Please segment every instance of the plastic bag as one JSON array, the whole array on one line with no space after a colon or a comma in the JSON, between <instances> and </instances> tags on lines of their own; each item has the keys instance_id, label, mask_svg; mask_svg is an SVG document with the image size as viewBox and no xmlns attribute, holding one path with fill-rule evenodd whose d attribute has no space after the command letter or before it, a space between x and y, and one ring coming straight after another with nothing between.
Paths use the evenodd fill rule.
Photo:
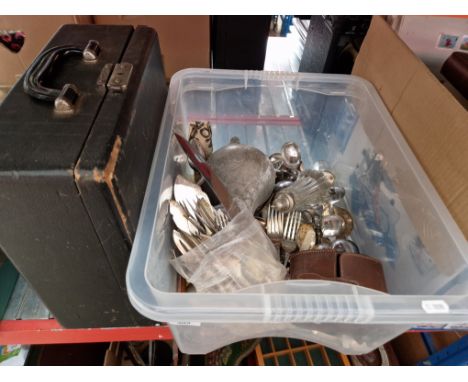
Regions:
<instances>
[{"instance_id":1,"label":"plastic bag","mask_svg":"<svg viewBox=\"0 0 468 382\"><path fill-rule=\"evenodd\" d=\"M263 228L246 207L242 206L241 211L228 224L225 228L185 254L170 261L176 271L195 287L197 292L230 292L257 284L283 280L287 272L285 267L279 262L278 253L272 242L265 233Z\"/></svg>"}]
</instances>

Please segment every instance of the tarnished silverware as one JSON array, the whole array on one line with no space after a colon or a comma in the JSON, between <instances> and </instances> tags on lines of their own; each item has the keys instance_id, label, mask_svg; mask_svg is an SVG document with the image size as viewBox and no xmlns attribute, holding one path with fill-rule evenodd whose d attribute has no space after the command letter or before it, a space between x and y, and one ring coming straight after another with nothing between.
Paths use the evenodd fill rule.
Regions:
<instances>
[{"instance_id":1,"label":"tarnished silverware","mask_svg":"<svg viewBox=\"0 0 468 382\"><path fill-rule=\"evenodd\" d=\"M196 215L195 213L197 201L200 199L202 199L209 203L210 203L209 199L206 193L202 190L200 186L186 179L182 175L177 175L176 179L175 179L173 192L175 201L185 208L192 218L196 219Z\"/></svg>"},{"instance_id":2,"label":"tarnished silverware","mask_svg":"<svg viewBox=\"0 0 468 382\"><path fill-rule=\"evenodd\" d=\"M289 186L281 190L276 193L271 204L273 208L281 212L289 212L295 210L306 210L317 204L321 204L328 195L328 191L329 187L326 180L323 176L317 179L310 177L299 175L296 181Z\"/></svg>"},{"instance_id":3,"label":"tarnished silverware","mask_svg":"<svg viewBox=\"0 0 468 382\"><path fill-rule=\"evenodd\" d=\"M343 199L345 195L345 190L344 188L340 186L335 185L329 188L329 203L333 205L337 203Z\"/></svg>"},{"instance_id":4,"label":"tarnished silverware","mask_svg":"<svg viewBox=\"0 0 468 382\"><path fill-rule=\"evenodd\" d=\"M173 241L174 243L181 254L182 256L189 252L193 247L188 243L179 231L175 230L173 230L173 235L172 233Z\"/></svg>"},{"instance_id":5,"label":"tarnished silverware","mask_svg":"<svg viewBox=\"0 0 468 382\"><path fill-rule=\"evenodd\" d=\"M316 214L315 210L311 209L307 209L307 210L302 211L302 219L303 223L309 224L313 226L314 226L314 218L316 215Z\"/></svg>"},{"instance_id":6,"label":"tarnished silverware","mask_svg":"<svg viewBox=\"0 0 468 382\"><path fill-rule=\"evenodd\" d=\"M205 229L205 232L209 235L213 235L217 230L215 219L215 215L214 210L209 202L202 199L198 199L196 207L196 213L198 220L202 225Z\"/></svg>"},{"instance_id":7,"label":"tarnished silverware","mask_svg":"<svg viewBox=\"0 0 468 382\"><path fill-rule=\"evenodd\" d=\"M339 216L344 220L344 226L340 236L347 237L351 235L354 225L352 216L348 210L343 208L334 206L334 213Z\"/></svg>"},{"instance_id":8,"label":"tarnished silverware","mask_svg":"<svg viewBox=\"0 0 468 382\"><path fill-rule=\"evenodd\" d=\"M286 142L281 149L281 155L283 159L285 166L290 169L297 170L301 163L301 153L299 147L296 143L292 142Z\"/></svg>"},{"instance_id":9,"label":"tarnished silverware","mask_svg":"<svg viewBox=\"0 0 468 382\"><path fill-rule=\"evenodd\" d=\"M177 133L174 133L175 136L182 148L194 166L199 172L213 191L221 204L224 206L229 216L232 217L241 211L232 198L230 193L221 179L216 174L210 166L201 155L197 153L186 139ZM210 158L210 159L214 156L214 152ZM272 188L273 190L274 185L273 183Z\"/></svg>"},{"instance_id":10,"label":"tarnished silverware","mask_svg":"<svg viewBox=\"0 0 468 382\"><path fill-rule=\"evenodd\" d=\"M337 253L345 253L343 252L352 253L360 253L358 247L353 241L344 239L336 239L332 244L332 248L335 249Z\"/></svg>"},{"instance_id":11,"label":"tarnished silverware","mask_svg":"<svg viewBox=\"0 0 468 382\"><path fill-rule=\"evenodd\" d=\"M281 242L281 247L285 253L284 256L284 265L288 264L290 254L297 249L296 236L297 232L301 223L301 213L298 211L287 214L286 219L283 230L283 238Z\"/></svg>"},{"instance_id":12,"label":"tarnished silverware","mask_svg":"<svg viewBox=\"0 0 468 382\"><path fill-rule=\"evenodd\" d=\"M331 172L327 170L323 170L325 171L322 171L322 174L325 178L329 186L332 186L334 184L335 180L335 175Z\"/></svg>"},{"instance_id":13,"label":"tarnished silverware","mask_svg":"<svg viewBox=\"0 0 468 382\"><path fill-rule=\"evenodd\" d=\"M257 216L255 217L257 221L262 227L266 232L267 225L267 221L263 217Z\"/></svg>"},{"instance_id":14,"label":"tarnished silverware","mask_svg":"<svg viewBox=\"0 0 468 382\"><path fill-rule=\"evenodd\" d=\"M182 236L191 247L193 248L201 244L203 240L207 239L205 238L203 234L198 237L188 235L182 232Z\"/></svg>"},{"instance_id":15,"label":"tarnished silverware","mask_svg":"<svg viewBox=\"0 0 468 382\"><path fill-rule=\"evenodd\" d=\"M196 237L174 229L172 234L173 240L176 246L182 255L186 254L190 250L200 245L206 238L203 234L201 237Z\"/></svg>"},{"instance_id":16,"label":"tarnished silverware","mask_svg":"<svg viewBox=\"0 0 468 382\"><path fill-rule=\"evenodd\" d=\"M323 217L321 227L323 237L335 237L341 234L343 230L345 225L344 221L342 217L338 215L329 215Z\"/></svg>"},{"instance_id":17,"label":"tarnished silverware","mask_svg":"<svg viewBox=\"0 0 468 382\"><path fill-rule=\"evenodd\" d=\"M266 227L267 235L272 239L280 239L283 235L284 218L284 214L271 208L269 204L267 214Z\"/></svg>"},{"instance_id":18,"label":"tarnished silverware","mask_svg":"<svg viewBox=\"0 0 468 382\"><path fill-rule=\"evenodd\" d=\"M300 173L304 169L299 148L297 144L293 142L286 142L282 147L280 153L275 153L270 155L269 159L273 166L276 173L276 179L279 181L295 181Z\"/></svg>"},{"instance_id":19,"label":"tarnished silverware","mask_svg":"<svg viewBox=\"0 0 468 382\"><path fill-rule=\"evenodd\" d=\"M249 210L254 211L268 200L274 188L276 176L275 171L272 164L268 158L263 152L252 146L241 144L231 143L213 152L208 162L212 170L223 183L228 190L231 197L243 200Z\"/></svg>"},{"instance_id":20,"label":"tarnished silverware","mask_svg":"<svg viewBox=\"0 0 468 382\"><path fill-rule=\"evenodd\" d=\"M328 163L325 161L317 161L312 165L312 169L319 172L324 176L328 183L330 187L331 186L333 185L335 181L335 177L333 173L330 171Z\"/></svg>"},{"instance_id":21,"label":"tarnished silverware","mask_svg":"<svg viewBox=\"0 0 468 382\"><path fill-rule=\"evenodd\" d=\"M288 180L282 180L278 182L275 185L274 191L276 192L280 191L280 190L290 186L293 182L294 181Z\"/></svg>"},{"instance_id":22,"label":"tarnished silverware","mask_svg":"<svg viewBox=\"0 0 468 382\"><path fill-rule=\"evenodd\" d=\"M229 219L222 209L218 209L214 211L215 213L215 220L218 231L219 231L226 227L229 222Z\"/></svg>"},{"instance_id":23,"label":"tarnished silverware","mask_svg":"<svg viewBox=\"0 0 468 382\"><path fill-rule=\"evenodd\" d=\"M314 248L315 249L327 249L332 248L332 244L330 240L327 238L322 238L321 237L320 242L318 242Z\"/></svg>"},{"instance_id":24,"label":"tarnished silverware","mask_svg":"<svg viewBox=\"0 0 468 382\"><path fill-rule=\"evenodd\" d=\"M316 235L314 227L312 224L303 223L299 227L296 237L296 241L300 251L308 250L313 248L316 243Z\"/></svg>"},{"instance_id":25,"label":"tarnished silverware","mask_svg":"<svg viewBox=\"0 0 468 382\"><path fill-rule=\"evenodd\" d=\"M281 154L282 153L275 153L271 155L270 155L269 159L272 164L273 167L276 172L279 172L283 166L284 162L284 160Z\"/></svg>"},{"instance_id":26,"label":"tarnished silverware","mask_svg":"<svg viewBox=\"0 0 468 382\"><path fill-rule=\"evenodd\" d=\"M169 210L175 225L176 225L179 230L190 235L196 236L200 236L200 228L196 221L189 217L183 207L179 205L175 200L171 200L169 206Z\"/></svg>"}]
</instances>

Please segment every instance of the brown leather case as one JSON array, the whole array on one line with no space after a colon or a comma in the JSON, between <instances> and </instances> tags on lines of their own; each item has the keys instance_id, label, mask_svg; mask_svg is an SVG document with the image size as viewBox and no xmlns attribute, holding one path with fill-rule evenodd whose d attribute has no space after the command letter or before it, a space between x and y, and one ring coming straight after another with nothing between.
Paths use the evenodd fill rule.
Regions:
<instances>
[{"instance_id":1,"label":"brown leather case","mask_svg":"<svg viewBox=\"0 0 468 382\"><path fill-rule=\"evenodd\" d=\"M385 292L387 292L384 273L380 261L365 255L350 253L337 254L335 250L330 249L313 250L301 251L291 255L290 262L290 279L309 279L337 281L358 285Z\"/></svg>"},{"instance_id":2,"label":"brown leather case","mask_svg":"<svg viewBox=\"0 0 468 382\"><path fill-rule=\"evenodd\" d=\"M290 279L302 279L306 278L309 279L316 278L323 279L336 278L337 274L337 254L335 250L329 249L316 250L312 249L313 250L302 251L292 254L290 260Z\"/></svg>"},{"instance_id":3,"label":"brown leather case","mask_svg":"<svg viewBox=\"0 0 468 382\"><path fill-rule=\"evenodd\" d=\"M339 275L343 281L348 280L362 286L384 292L387 292L384 273L380 261L365 255L350 253L344 253L339 256Z\"/></svg>"}]
</instances>

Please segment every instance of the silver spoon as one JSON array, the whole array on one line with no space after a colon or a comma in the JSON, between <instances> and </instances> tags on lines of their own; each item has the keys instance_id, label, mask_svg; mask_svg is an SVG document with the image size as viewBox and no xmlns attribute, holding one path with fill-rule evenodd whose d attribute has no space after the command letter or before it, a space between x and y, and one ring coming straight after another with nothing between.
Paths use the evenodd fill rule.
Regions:
<instances>
[{"instance_id":1,"label":"silver spoon","mask_svg":"<svg viewBox=\"0 0 468 382\"><path fill-rule=\"evenodd\" d=\"M337 253L345 253L343 252L350 253L360 253L359 249L355 243L353 241L344 239L336 239L332 244L332 248L336 250Z\"/></svg>"},{"instance_id":2,"label":"silver spoon","mask_svg":"<svg viewBox=\"0 0 468 382\"><path fill-rule=\"evenodd\" d=\"M349 211L343 208L338 207L334 206L333 209L335 214L340 216L344 221L344 226L343 230L340 235L344 237L350 236L352 232L354 225L352 216L349 212Z\"/></svg>"},{"instance_id":3,"label":"silver spoon","mask_svg":"<svg viewBox=\"0 0 468 382\"><path fill-rule=\"evenodd\" d=\"M339 235L343 230L344 229L345 223L342 217L338 215L331 215L323 217L322 222L321 230L324 237L335 237Z\"/></svg>"},{"instance_id":4,"label":"silver spoon","mask_svg":"<svg viewBox=\"0 0 468 382\"><path fill-rule=\"evenodd\" d=\"M197 236L201 233L196 223L189 218L183 207L173 200L170 201L170 206L169 210L173 220L178 229L185 233L190 235Z\"/></svg>"},{"instance_id":5,"label":"silver spoon","mask_svg":"<svg viewBox=\"0 0 468 382\"><path fill-rule=\"evenodd\" d=\"M284 160L284 164L289 168L294 170L298 169L301 163L301 153L299 147L296 143L292 142L287 142L282 146L281 151L281 155Z\"/></svg>"}]
</instances>

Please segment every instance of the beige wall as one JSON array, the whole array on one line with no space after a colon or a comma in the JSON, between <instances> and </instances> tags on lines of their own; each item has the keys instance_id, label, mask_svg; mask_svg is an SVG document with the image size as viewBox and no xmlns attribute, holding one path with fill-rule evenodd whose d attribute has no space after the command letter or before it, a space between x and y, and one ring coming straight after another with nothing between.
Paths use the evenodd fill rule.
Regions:
<instances>
[{"instance_id":1,"label":"beige wall","mask_svg":"<svg viewBox=\"0 0 468 382\"><path fill-rule=\"evenodd\" d=\"M182 69L192 67L206 68L210 67L210 35L209 16L93 16L96 24L117 24L146 25L152 27L158 32L166 75L168 79L176 72Z\"/></svg>"},{"instance_id":2,"label":"beige wall","mask_svg":"<svg viewBox=\"0 0 468 382\"><path fill-rule=\"evenodd\" d=\"M35 57L56 31L63 24L87 22L91 22L91 17L63 16L0 16L0 29L15 30L20 30L26 33L26 38L25 43L21 51L17 54L10 52L2 46L0 49L0 86L11 86L30 64Z\"/></svg>"},{"instance_id":3,"label":"beige wall","mask_svg":"<svg viewBox=\"0 0 468 382\"><path fill-rule=\"evenodd\" d=\"M166 75L168 79L179 70L190 67L210 67L210 39L209 16L0 16L0 29L22 30L26 35L25 45L19 54L15 54L0 46L0 86L11 86L30 64L35 57L62 24L75 23L117 24L146 25L152 27L158 32Z\"/></svg>"}]
</instances>

